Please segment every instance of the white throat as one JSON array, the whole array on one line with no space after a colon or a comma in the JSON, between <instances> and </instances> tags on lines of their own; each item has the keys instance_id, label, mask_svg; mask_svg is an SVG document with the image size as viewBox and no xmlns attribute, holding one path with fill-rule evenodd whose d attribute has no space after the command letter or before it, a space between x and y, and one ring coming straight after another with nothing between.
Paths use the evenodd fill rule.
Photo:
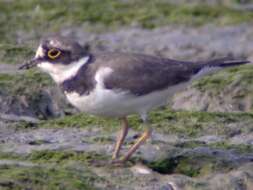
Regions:
<instances>
[{"instance_id":1,"label":"white throat","mask_svg":"<svg viewBox=\"0 0 253 190\"><path fill-rule=\"evenodd\" d=\"M38 64L38 67L42 69L44 71L48 73L49 73L56 83L59 83L57 84L64 82L64 81L69 79L76 75L80 68L88 62L90 58L90 56L85 56L87 57L84 57L75 62L68 65L58 64L54 64L47 62L43 62Z\"/></svg>"}]
</instances>

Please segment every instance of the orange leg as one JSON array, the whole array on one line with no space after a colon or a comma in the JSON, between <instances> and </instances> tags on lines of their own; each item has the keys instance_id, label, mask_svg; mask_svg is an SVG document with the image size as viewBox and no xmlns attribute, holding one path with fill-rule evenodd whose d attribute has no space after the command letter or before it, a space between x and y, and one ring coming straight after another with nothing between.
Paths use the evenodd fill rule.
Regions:
<instances>
[{"instance_id":1,"label":"orange leg","mask_svg":"<svg viewBox=\"0 0 253 190\"><path fill-rule=\"evenodd\" d=\"M141 145L143 143L151 136L152 130L151 128L148 128L138 139L134 145L130 148L126 155L119 160L119 162L121 162L122 163L127 161L136 151Z\"/></svg>"},{"instance_id":2,"label":"orange leg","mask_svg":"<svg viewBox=\"0 0 253 190\"><path fill-rule=\"evenodd\" d=\"M122 124L123 126L121 131L117 139L116 146L115 144L115 149L113 153L112 159L114 160L118 158L121 147L124 141L126 136L127 136L128 130L128 122L126 117L125 116L122 120Z\"/></svg>"}]
</instances>

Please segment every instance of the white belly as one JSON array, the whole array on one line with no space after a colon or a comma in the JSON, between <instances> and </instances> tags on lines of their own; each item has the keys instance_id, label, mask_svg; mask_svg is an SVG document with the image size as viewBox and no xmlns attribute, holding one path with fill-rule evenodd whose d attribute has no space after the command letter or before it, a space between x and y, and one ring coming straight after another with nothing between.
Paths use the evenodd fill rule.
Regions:
<instances>
[{"instance_id":1,"label":"white belly","mask_svg":"<svg viewBox=\"0 0 253 190\"><path fill-rule=\"evenodd\" d=\"M96 89L89 94L90 95L85 95L81 96L75 92L71 93L67 93L66 96L69 101L73 106L77 107L80 111L92 114L113 117L121 117L136 113L141 115L145 115L150 109L158 107L167 103L168 99L174 95L174 93L181 89L181 84L179 89L179 86L175 86L164 90L155 92L142 96L138 96L132 95L127 92L119 92L111 90L105 89Z\"/></svg>"}]
</instances>

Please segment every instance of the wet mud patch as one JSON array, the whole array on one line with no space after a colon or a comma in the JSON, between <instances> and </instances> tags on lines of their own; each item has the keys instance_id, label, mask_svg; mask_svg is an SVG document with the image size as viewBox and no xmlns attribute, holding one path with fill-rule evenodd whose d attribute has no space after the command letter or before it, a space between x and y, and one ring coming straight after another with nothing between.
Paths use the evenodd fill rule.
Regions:
<instances>
[{"instance_id":1,"label":"wet mud patch","mask_svg":"<svg viewBox=\"0 0 253 190\"><path fill-rule=\"evenodd\" d=\"M216 174L221 173L226 173L231 171L237 169L243 165L249 163L253 161L253 154L242 154L238 155L231 152L217 149L212 149L205 147L198 148L187 150L177 155L147 163L146 163L150 168L159 173L164 174L180 174L185 175L191 177L201 177L209 175L216 173Z\"/></svg>"}]
</instances>

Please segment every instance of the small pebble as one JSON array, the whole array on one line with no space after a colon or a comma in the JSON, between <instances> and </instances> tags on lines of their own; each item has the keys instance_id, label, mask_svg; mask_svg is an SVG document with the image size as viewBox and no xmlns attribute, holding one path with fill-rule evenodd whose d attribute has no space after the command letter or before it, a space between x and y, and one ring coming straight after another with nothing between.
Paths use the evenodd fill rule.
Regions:
<instances>
[{"instance_id":1,"label":"small pebble","mask_svg":"<svg viewBox=\"0 0 253 190\"><path fill-rule=\"evenodd\" d=\"M146 166L141 164L138 164L134 166L131 168L131 171L137 174L139 174L148 175L153 173L151 169Z\"/></svg>"}]
</instances>

